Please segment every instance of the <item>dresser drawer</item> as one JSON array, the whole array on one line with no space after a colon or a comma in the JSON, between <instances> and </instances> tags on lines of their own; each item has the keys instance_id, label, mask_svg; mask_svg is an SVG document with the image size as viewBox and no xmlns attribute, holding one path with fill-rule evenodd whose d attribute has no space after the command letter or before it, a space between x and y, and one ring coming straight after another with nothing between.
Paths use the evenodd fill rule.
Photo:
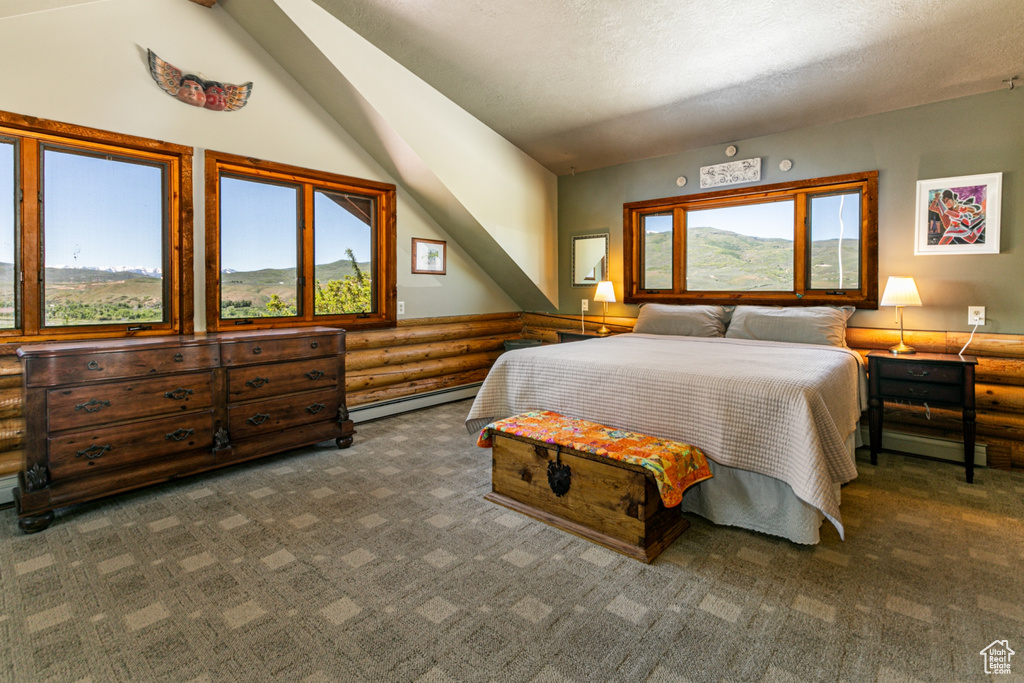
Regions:
<instances>
[{"instance_id":1,"label":"dresser drawer","mask_svg":"<svg viewBox=\"0 0 1024 683\"><path fill-rule=\"evenodd\" d=\"M219 362L218 346L214 344L187 345L148 349L136 349L106 352L30 357L26 361L25 373L27 386L46 386L137 377L168 373L176 373L217 367Z\"/></svg>"},{"instance_id":2,"label":"dresser drawer","mask_svg":"<svg viewBox=\"0 0 1024 683\"><path fill-rule=\"evenodd\" d=\"M247 403L228 407L228 415L231 440L234 441L309 423L336 419L339 405L339 394L337 389L323 391L318 391Z\"/></svg>"},{"instance_id":3,"label":"dresser drawer","mask_svg":"<svg viewBox=\"0 0 1024 683\"><path fill-rule=\"evenodd\" d=\"M334 334L282 337L267 337L225 342L221 342L222 361L225 366L232 366L326 356L337 356L342 349L341 334Z\"/></svg>"},{"instance_id":4,"label":"dresser drawer","mask_svg":"<svg viewBox=\"0 0 1024 683\"><path fill-rule=\"evenodd\" d=\"M82 385L70 388L52 389L47 392L48 425L49 431L59 431L73 428L92 427L118 421L205 409L213 406L212 373L207 371L140 380Z\"/></svg>"},{"instance_id":5,"label":"dresser drawer","mask_svg":"<svg viewBox=\"0 0 1024 683\"><path fill-rule=\"evenodd\" d=\"M325 357L265 365L233 368L228 370L228 378L229 402L255 399L317 389L327 389L337 386L341 358L335 355Z\"/></svg>"},{"instance_id":6,"label":"dresser drawer","mask_svg":"<svg viewBox=\"0 0 1024 683\"><path fill-rule=\"evenodd\" d=\"M894 379L904 381L915 381L944 384L961 384L963 377L963 370L962 366L913 361L909 362L887 361L878 364L880 377L886 379Z\"/></svg>"},{"instance_id":7,"label":"dresser drawer","mask_svg":"<svg viewBox=\"0 0 1024 683\"><path fill-rule=\"evenodd\" d=\"M958 385L935 384L925 382L882 379L880 383L880 393L882 398L889 399L908 399L922 402L945 403L960 405L963 401L962 387Z\"/></svg>"},{"instance_id":8,"label":"dresser drawer","mask_svg":"<svg viewBox=\"0 0 1024 683\"><path fill-rule=\"evenodd\" d=\"M48 439L49 466L51 479L58 479L102 470L185 451L211 449L213 445L213 411L204 412L145 421L123 426L96 429Z\"/></svg>"}]
</instances>

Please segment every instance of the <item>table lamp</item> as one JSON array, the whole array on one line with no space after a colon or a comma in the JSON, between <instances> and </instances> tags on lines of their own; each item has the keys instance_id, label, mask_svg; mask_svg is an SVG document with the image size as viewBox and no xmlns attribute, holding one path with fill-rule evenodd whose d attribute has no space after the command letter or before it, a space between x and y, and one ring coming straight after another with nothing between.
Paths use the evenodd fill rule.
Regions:
<instances>
[{"instance_id":1,"label":"table lamp","mask_svg":"<svg viewBox=\"0 0 1024 683\"><path fill-rule=\"evenodd\" d=\"M602 318L602 325L597 331L598 335L607 335L612 331L606 327L605 322L607 311L607 306L609 302L616 302L613 283L610 281L602 281L598 283L594 298L595 302L604 302L604 310Z\"/></svg>"},{"instance_id":2,"label":"table lamp","mask_svg":"<svg viewBox=\"0 0 1024 683\"><path fill-rule=\"evenodd\" d=\"M915 349L904 343L903 332L903 318L902 307L907 306L921 306L922 304L916 285L912 277L896 276L890 276L887 282L879 306L896 306L900 327L900 342L889 349L893 354L915 354Z\"/></svg>"}]
</instances>

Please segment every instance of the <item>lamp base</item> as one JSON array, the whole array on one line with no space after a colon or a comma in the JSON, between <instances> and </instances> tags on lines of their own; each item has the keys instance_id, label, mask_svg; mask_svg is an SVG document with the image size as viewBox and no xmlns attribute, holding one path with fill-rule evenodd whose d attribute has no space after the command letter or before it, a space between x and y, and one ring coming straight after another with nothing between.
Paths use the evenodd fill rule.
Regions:
<instances>
[{"instance_id":1,"label":"lamp base","mask_svg":"<svg viewBox=\"0 0 1024 683\"><path fill-rule=\"evenodd\" d=\"M610 334L611 330L604 325L603 325L595 332L600 336L606 336Z\"/></svg>"},{"instance_id":2,"label":"lamp base","mask_svg":"<svg viewBox=\"0 0 1024 683\"><path fill-rule=\"evenodd\" d=\"M901 341L899 343L889 348L889 351L894 354L912 354L917 353L915 349Z\"/></svg>"}]
</instances>

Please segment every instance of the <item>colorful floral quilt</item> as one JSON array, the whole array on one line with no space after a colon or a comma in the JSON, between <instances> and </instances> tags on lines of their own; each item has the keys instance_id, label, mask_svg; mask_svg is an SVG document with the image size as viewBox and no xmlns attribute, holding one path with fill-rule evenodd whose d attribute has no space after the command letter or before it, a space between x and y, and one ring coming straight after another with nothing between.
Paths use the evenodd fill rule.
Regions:
<instances>
[{"instance_id":1,"label":"colorful floral quilt","mask_svg":"<svg viewBox=\"0 0 1024 683\"><path fill-rule=\"evenodd\" d=\"M695 446L618 429L548 411L532 411L494 422L483 428L477 440L477 446L488 448L493 445L493 434L499 432L527 438L641 466L653 473L663 502L667 508L681 504L683 493L692 485L711 478L712 474L702 451Z\"/></svg>"}]
</instances>

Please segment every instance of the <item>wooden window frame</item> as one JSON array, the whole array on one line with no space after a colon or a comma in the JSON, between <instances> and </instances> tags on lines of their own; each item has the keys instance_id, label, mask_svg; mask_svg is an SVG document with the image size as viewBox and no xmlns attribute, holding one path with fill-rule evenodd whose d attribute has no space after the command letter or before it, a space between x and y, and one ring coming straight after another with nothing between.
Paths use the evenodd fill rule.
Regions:
<instances>
[{"instance_id":1,"label":"wooden window frame","mask_svg":"<svg viewBox=\"0 0 1024 683\"><path fill-rule=\"evenodd\" d=\"M627 203L623 205L624 303L718 304L723 305L749 304L760 305L850 305L872 310L878 308L878 170L860 173L843 175ZM786 292L686 291L686 215L689 210L705 209L788 200L795 199L794 250L794 289ZM810 197L860 190L861 205L859 289L814 290L809 287L809 250L807 216ZM647 290L641 287L644 270L643 251L643 217L647 215L673 213L673 285L671 289Z\"/></svg>"},{"instance_id":2,"label":"wooden window frame","mask_svg":"<svg viewBox=\"0 0 1024 683\"><path fill-rule=\"evenodd\" d=\"M0 330L0 341L5 342L144 336L192 333L194 328L193 223L192 184L192 148L150 139L0 111L0 136L18 139L16 187L21 193L16 220L16 273L21 272L16 287L22 323L16 329ZM121 323L109 325L43 326L43 280L42 177L42 147L48 146L155 163L166 164L165 193L167 221L163 245L166 319L162 322L147 322L142 325Z\"/></svg>"},{"instance_id":3,"label":"wooden window frame","mask_svg":"<svg viewBox=\"0 0 1024 683\"><path fill-rule=\"evenodd\" d=\"M396 223L396 185L389 184L208 150L205 154L206 208L206 318L208 331L217 331L322 325L356 329L395 327L397 319ZM221 319L220 314L221 258L220 249L220 179L224 174L236 178L268 181L300 186L301 237L299 271L300 283L301 313L295 316L273 318ZM317 190L351 193L374 198L377 213L374 240L376 247L373 257L374 299L374 312L365 314L315 315L313 287L315 281L313 257L314 230L304 228L314 226L313 192Z\"/></svg>"}]
</instances>

